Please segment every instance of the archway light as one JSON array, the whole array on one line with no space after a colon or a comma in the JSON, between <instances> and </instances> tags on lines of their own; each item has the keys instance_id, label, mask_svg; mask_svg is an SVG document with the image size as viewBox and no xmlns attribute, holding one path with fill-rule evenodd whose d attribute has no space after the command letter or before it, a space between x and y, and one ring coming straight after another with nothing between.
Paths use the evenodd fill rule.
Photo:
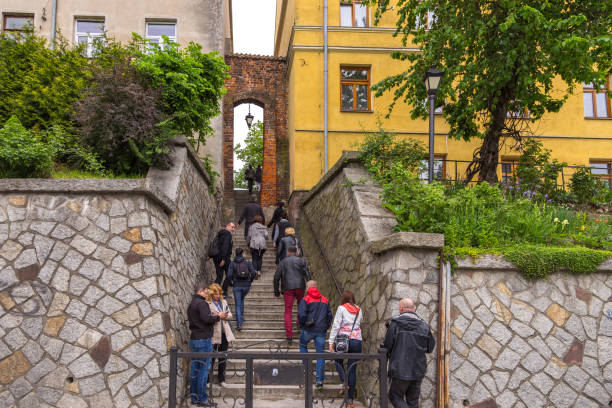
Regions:
<instances>
[{"instance_id":1,"label":"archway light","mask_svg":"<svg viewBox=\"0 0 612 408\"><path fill-rule=\"evenodd\" d=\"M251 128L254 117L251 113L250 110L250 103L249 106L249 111L247 115L245 117L246 122L249 129Z\"/></svg>"}]
</instances>

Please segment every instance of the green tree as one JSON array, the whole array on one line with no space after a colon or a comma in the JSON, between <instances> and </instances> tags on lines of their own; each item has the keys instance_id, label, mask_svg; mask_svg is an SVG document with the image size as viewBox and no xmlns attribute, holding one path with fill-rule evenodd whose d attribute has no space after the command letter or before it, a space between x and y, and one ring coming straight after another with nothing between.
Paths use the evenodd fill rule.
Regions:
<instances>
[{"instance_id":1,"label":"green tree","mask_svg":"<svg viewBox=\"0 0 612 408\"><path fill-rule=\"evenodd\" d=\"M205 138L213 133L210 123L211 119L221 113L219 102L226 90L224 87L229 68L218 52L202 53L202 45L191 42L184 48L179 48L179 44L169 41L166 36L162 46L151 43L134 34L135 41L141 41L145 50L134 62L137 69L154 87L161 89L160 108L168 117L165 124L172 130L185 135L196 148L205 144Z\"/></svg>"},{"instance_id":2,"label":"green tree","mask_svg":"<svg viewBox=\"0 0 612 408\"><path fill-rule=\"evenodd\" d=\"M583 82L594 82L597 87L603 85L612 65L612 0L589 2L580 1L486 0L398 0L394 9L398 16L395 35L401 37L404 46L413 41L420 52L393 52L392 58L407 62L405 71L384 79L373 87L377 97L388 91L393 91L394 100L389 109L389 114L398 100L412 106L412 119L427 117L426 91L423 81L424 72L432 65L445 71L437 96L436 104L444 107L444 116L450 127L449 135L457 140L483 139L482 145L476 150L467 175L469 180L479 173L479 181L497 182L496 168L501 144L509 137L518 141L529 130L529 120L510 118L507 112L528 112L531 122L538 120L547 112L558 112L570 93ZM390 0L369 0L373 4L377 4L376 21L389 9ZM567 89L553 88L553 81L561 79ZM434 12L435 18L429 20L429 27L423 23L430 10Z\"/></svg>"},{"instance_id":3,"label":"green tree","mask_svg":"<svg viewBox=\"0 0 612 408\"><path fill-rule=\"evenodd\" d=\"M255 170L259 165L263 165L263 140L264 130L262 121L256 121L251 127L245 139L245 144L243 148L239 142L234 149L238 158L245 163L244 167L234 171L234 187L239 188L247 188L247 183L244 177L244 169L250 164Z\"/></svg>"}]
</instances>

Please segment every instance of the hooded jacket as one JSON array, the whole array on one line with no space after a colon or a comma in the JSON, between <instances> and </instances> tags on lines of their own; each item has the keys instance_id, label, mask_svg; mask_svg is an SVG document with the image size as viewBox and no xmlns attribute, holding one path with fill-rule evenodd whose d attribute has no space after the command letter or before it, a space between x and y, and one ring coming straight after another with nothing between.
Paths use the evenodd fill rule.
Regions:
<instances>
[{"instance_id":1,"label":"hooded jacket","mask_svg":"<svg viewBox=\"0 0 612 408\"><path fill-rule=\"evenodd\" d=\"M386 349L389 357L389 370L388 372L390 377L409 381L422 379L426 375L427 364L426 353L431 353L435 346L435 340L427 323L426 323L415 314L409 312L401 315L391 320L382 346Z\"/></svg>"},{"instance_id":2,"label":"hooded jacket","mask_svg":"<svg viewBox=\"0 0 612 408\"><path fill-rule=\"evenodd\" d=\"M281 292L283 292L294 289L304 289L306 281L310 280L311 278L307 263L304 259L293 255L291 255L282 260L276 270L273 283L275 296L280 296Z\"/></svg>"},{"instance_id":3,"label":"hooded jacket","mask_svg":"<svg viewBox=\"0 0 612 408\"><path fill-rule=\"evenodd\" d=\"M311 333L326 333L332 322L332 313L328 303L328 299L323 296L315 286L308 289L306 296L300 301L298 308L298 320L301 328ZM310 326L304 325L311 320L314 324Z\"/></svg>"},{"instance_id":4,"label":"hooded jacket","mask_svg":"<svg viewBox=\"0 0 612 408\"><path fill-rule=\"evenodd\" d=\"M251 262L246 260L243 256L236 256L233 261L229 266L227 274L227 279L230 286L237 287L250 287L253 280L256 276L256 272ZM250 274L248 279L239 279L236 275L238 271L238 264L243 263L241 262L246 262Z\"/></svg>"},{"instance_id":5,"label":"hooded jacket","mask_svg":"<svg viewBox=\"0 0 612 408\"><path fill-rule=\"evenodd\" d=\"M247 242L250 248L261 250L262 249L266 249L266 241L268 238L268 232L266 226L259 223L255 223L250 226L247 237Z\"/></svg>"},{"instance_id":6,"label":"hooded jacket","mask_svg":"<svg viewBox=\"0 0 612 408\"><path fill-rule=\"evenodd\" d=\"M328 344L333 344L337 335L348 335L349 339L358 340L362 340L361 327L362 313L359 307L347 303L342 305L338 306L330 332Z\"/></svg>"}]
</instances>

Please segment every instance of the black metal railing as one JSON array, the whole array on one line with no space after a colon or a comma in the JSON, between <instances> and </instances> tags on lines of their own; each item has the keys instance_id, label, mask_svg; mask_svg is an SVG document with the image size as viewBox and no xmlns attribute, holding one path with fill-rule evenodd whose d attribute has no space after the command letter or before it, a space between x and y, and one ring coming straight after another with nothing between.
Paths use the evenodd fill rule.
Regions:
<instances>
[{"instance_id":1,"label":"black metal railing","mask_svg":"<svg viewBox=\"0 0 612 408\"><path fill-rule=\"evenodd\" d=\"M236 351L199 353L179 351L175 346L170 349L170 376L169 381L168 408L188 407L191 396L186 385L181 395L177 395L177 385L179 378L179 359L206 359L211 358L217 361L224 358L226 362L244 361L244 368L234 367L234 376L240 369L244 372L237 377L244 377L244 394L232 394L236 389L217 387L213 390L213 380L208 383L208 396L209 402L220 402L222 406L236 408L241 407L252 408L256 383L254 376L256 370L255 361L261 360L267 362L273 361L280 365L281 361L294 362L294 367L299 367L302 379L286 385L299 385L303 392L304 408L320 407L331 408L343 408L348 406L349 400L347 392L342 395L325 395L322 391L314 390L313 372L315 365L313 361L318 359L333 360L345 359L356 360L355 365L359 363L360 372L357 379L358 383L368 376L375 377L379 381L371 381L372 387L366 391L360 386L360 394L355 396L369 408L389 408L387 392L387 351L381 348L377 354L351 353L308 353L284 351L280 342L269 352L258 352L241 349ZM344 390L348 390L348 372L351 368L347 366L342 386ZM183 364L187 371L180 376L186 384L189 371L189 364ZM377 370L372 369L373 364L364 363L378 361ZM213 374L215 366L211 365L209 375ZM228 369L232 370L228 363Z\"/></svg>"}]
</instances>

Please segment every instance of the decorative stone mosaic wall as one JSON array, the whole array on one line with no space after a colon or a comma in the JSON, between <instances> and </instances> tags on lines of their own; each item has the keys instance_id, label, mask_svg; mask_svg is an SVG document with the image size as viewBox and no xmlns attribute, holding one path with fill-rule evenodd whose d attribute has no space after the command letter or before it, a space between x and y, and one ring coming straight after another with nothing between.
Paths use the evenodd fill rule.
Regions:
<instances>
[{"instance_id":1,"label":"decorative stone mosaic wall","mask_svg":"<svg viewBox=\"0 0 612 408\"><path fill-rule=\"evenodd\" d=\"M452 275L451 304L450 406L455 407L493 408L500 407L607 407L612 400L612 258L603 263L595 274L578 276L558 272L542 282L527 282L512 264L494 256L485 256L475 262L469 259L459 261ZM385 334L384 322L398 314L397 301L408 296L417 302L417 314L429 323L437 338L439 265L437 259L444 237L434 234L393 233L394 217L380 207L379 191L352 154L345 154L339 162L304 198L299 223L306 255L321 289L335 309L338 303L337 290L321 254L321 249L325 253L340 287L353 290L357 301L364 311L364 352L375 353ZM429 356L428 371L421 388L421 407L433 407L436 403L436 351Z\"/></svg>"},{"instance_id":2,"label":"decorative stone mosaic wall","mask_svg":"<svg viewBox=\"0 0 612 408\"><path fill-rule=\"evenodd\" d=\"M84 407L160 407L167 403L168 377L168 348L174 344L185 349L189 333L185 313L195 282L202 270L202 258L217 224L219 203L208 189L208 178L191 148L183 144L175 146L174 167L167 171L152 170L145 180L56 181L52 180L0 180L0 215L0 406L77 408Z\"/></svg>"},{"instance_id":3,"label":"decorative stone mosaic wall","mask_svg":"<svg viewBox=\"0 0 612 408\"><path fill-rule=\"evenodd\" d=\"M607 407L612 401L612 275L609 271L586 276L575 276L565 273L557 273L542 281L534 282L525 281L517 271L501 271L486 267L486 262L480 262L480 268L459 270L454 275L451 314L451 400L454 407L464 406L464 400L474 407L582 407ZM603 266L610 269L609 261Z\"/></svg>"}]
</instances>

